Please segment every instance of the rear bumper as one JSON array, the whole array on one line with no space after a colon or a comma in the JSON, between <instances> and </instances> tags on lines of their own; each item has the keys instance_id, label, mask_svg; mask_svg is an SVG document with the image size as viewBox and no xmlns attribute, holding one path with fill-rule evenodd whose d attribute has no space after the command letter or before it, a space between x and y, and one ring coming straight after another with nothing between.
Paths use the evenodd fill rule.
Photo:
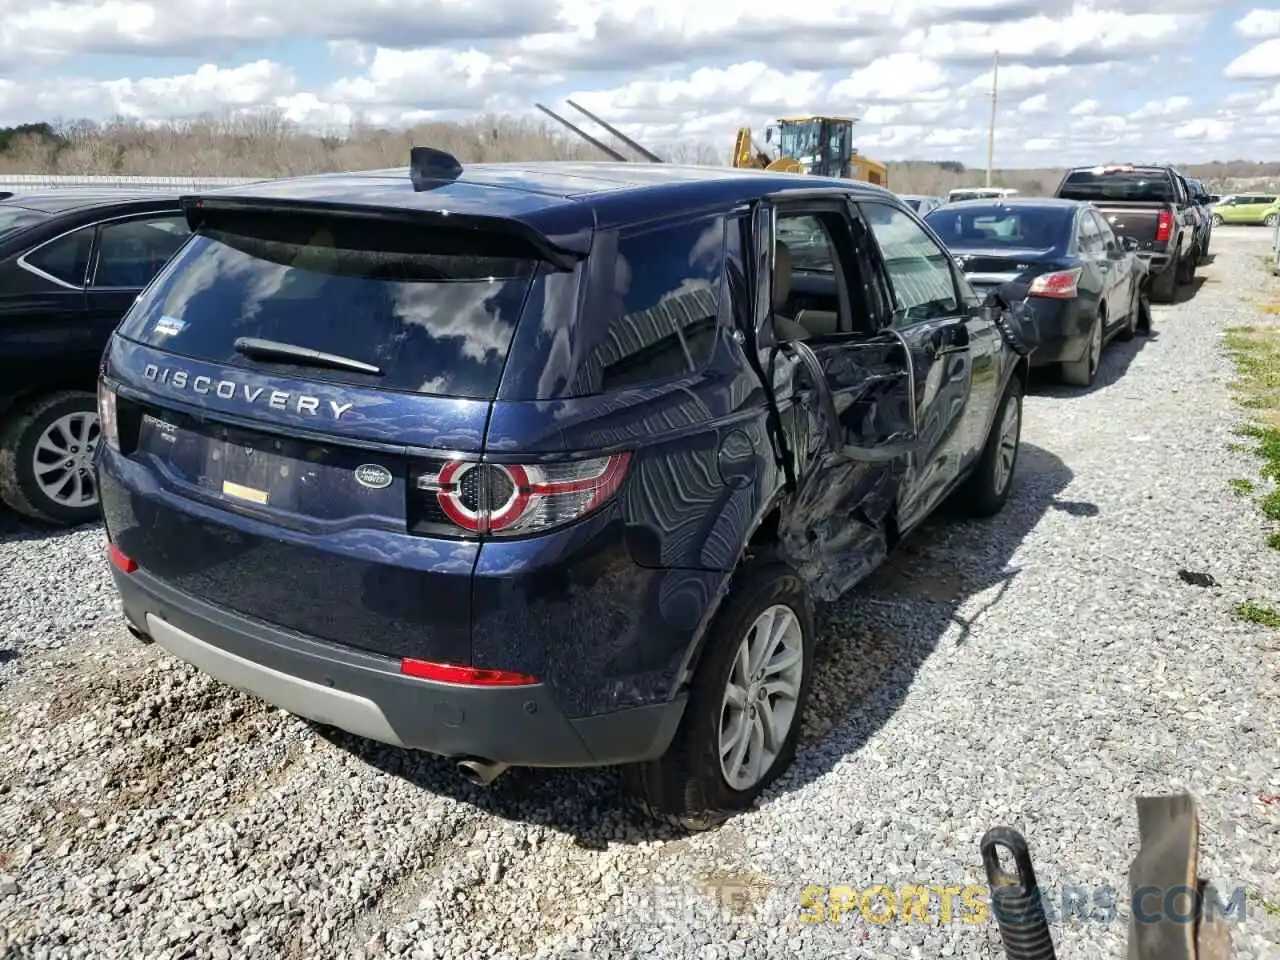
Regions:
<instances>
[{"instance_id":1,"label":"rear bumper","mask_svg":"<svg viewBox=\"0 0 1280 960\"><path fill-rule=\"evenodd\" d=\"M617 764L657 758L667 750L682 716L686 698L568 720L544 684L516 687L475 687L421 680L399 674L399 660L304 637L219 608L175 589L140 570L127 574L112 570L130 626L162 648L224 682L304 718L394 746L422 750L449 757L471 756L508 764L534 766L587 766Z\"/></svg>"}]
</instances>

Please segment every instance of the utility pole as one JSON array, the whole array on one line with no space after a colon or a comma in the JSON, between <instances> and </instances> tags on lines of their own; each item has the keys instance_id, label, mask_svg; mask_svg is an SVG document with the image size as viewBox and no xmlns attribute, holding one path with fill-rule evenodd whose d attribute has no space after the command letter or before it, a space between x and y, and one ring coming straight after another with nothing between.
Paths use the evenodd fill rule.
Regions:
<instances>
[{"instance_id":1,"label":"utility pole","mask_svg":"<svg viewBox=\"0 0 1280 960\"><path fill-rule=\"evenodd\" d=\"M993 63L993 74L991 98L991 107L986 170L986 186L991 187L992 183L995 131L997 112L997 101L999 57L998 50L994 52Z\"/></svg>"}]
</instances>

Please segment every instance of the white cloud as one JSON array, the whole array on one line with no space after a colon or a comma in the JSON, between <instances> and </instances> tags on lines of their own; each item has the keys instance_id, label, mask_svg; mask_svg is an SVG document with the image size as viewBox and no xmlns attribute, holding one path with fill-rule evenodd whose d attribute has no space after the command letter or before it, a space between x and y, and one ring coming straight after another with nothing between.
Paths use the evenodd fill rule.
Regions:
<instances>
[{"instance_id":1,"label":"white cloud","mask_svg":"<svg viewBox=\"0 0 1280 960\"><path fill-rule=\"evenodd\" d=\"M1191 98L1184 96L1173 96L1161 100L1151 101L1127 115L1129 120L1140 120L1157 117L1174 117L1185 116L1192 103Z\"/></svg>"},{"instance_id":2,"label":"white cloud","mask_svg":"<svg viewBox=\"0 0 1280 960\"><path fill-rule=\"evenodd\" d=\"M1260 39L1280 36L1280 9L1252 9L1243 17L1235 22L1233 26L1236 32L1244 37Z\"/></svg>"},{"instance_id":3,"label":"white cloud","mask_svg":"<svg viewBox=\"0 0 1280 960\"><path fill-rule=\"evenodd\" d=\"M1068 75L1072 70L1065 66L1034 67L1018 64L1000 68L996 79L998 83L998 93L1002 95L1024 93L1039 90ZM969 82L964 89L973 93L990 93L993 85L993 71L988 71Z\"/></svg>"},{"instance_id":4,"label":"white cloud","mask_svg":"<svg viewBox=\"0 0 1280 960\"><path fill-rule=\"evenodd\" d=\"M1240 80L1249 80L1270 79L1280 77L1280 36L1265 41L1250 49L1230 62L1224 72L1228 78Z\"/></svg>"},{"instance_id":5,"label":"white cloud","mask_svg":"<svg viewBox=\"0 0 1280 960\"><path fill-rule=\"evenodd\" d=\"M190 116L229 109L246 108L275 103L292 92L297 82L292 71L272 61L261 60L225 70L208 63L189 74L164 77L127 78L102 82L74 79L45 88L24 86L11 82L6 86L0 85L0 117L22 109L26 116L63 117L116 116L137 120Z\"/></svg>"},{"instance_id":6,"label":"white cloud","mask_svg":"<svg viewBox=\"0 0 1280 960\"><path fill-rule=\"evenodd\" d=\"M773 0L738 0L728 18L724 6L670 0L347 0L184 0L7 0L0 53L0 123L121 116L149 120L272 107L302 125L333 129L360 120L388 125L519 111L541 120L531 105L575 99L650 145L707 145L726 157L736 126L760 127L790 113L856 115L855 146L880 158L956 159L980 167L985 161L994 51L1000 50L997 164L1056 164L1147 153L1148 144L1179 137L1187 159L1210 158L1226 143L1233 155L1273 155L1280 125L1280 88L1232 90L1226 79L1280 80L1280 12L1257 8L1226 27L1208 18L1205 0L897 0L889 5L847 0L788 7ZM1233 62L1216 86L1193 86L1182 61L1212 46ZM124 66L114 80L80 75L86 54L110 54Z\"/></svg>"},{"instance_id":7,"label":"white cloud","mask_svg":"<svg viewBox=\"0 0 1280 960\"><path fill-rule=\"evenodd\" d=\"M1197 141L1206 141L1210 143L1224 143L1232 137L1234 130L1232 125L1221 119L1211 118L1198 118L1178 126L1173 132L1173 137L1178 140Z\"/></svg>"},{"instance_id":8,"label":"white cloud","mask_svg":"<svg viewBox=\"0 0 1280 960\"><path fill-rule=\"evenodd\" d=\"M837 84L830 90L830 99L836 102L842 101L871 103L900 102L918 100L938 100L947 98L950 94L946 87L948 75L938 64L911 53L897 53L876 60Z\"/></svg>"}]
</instances>

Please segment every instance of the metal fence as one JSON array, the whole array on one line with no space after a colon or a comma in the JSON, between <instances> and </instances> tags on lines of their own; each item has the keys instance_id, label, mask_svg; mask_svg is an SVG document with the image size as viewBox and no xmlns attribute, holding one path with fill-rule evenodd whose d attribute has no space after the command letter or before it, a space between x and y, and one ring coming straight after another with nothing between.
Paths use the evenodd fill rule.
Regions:
<instances>
[{"instance_id":1,"label":"metal fence","mask_svg":"<svg viewBox=\"0 0 1280 960\"><path fill-rule=\"evenodd\" d=\"M16 194L48 191L62 189L115 189L145 191L173 191L178 192L244 184L256 182L264 178L252 178L113 176L57 176L34 174L0 174L0 194L11 192Z\"/></svg>"}]
</instances>

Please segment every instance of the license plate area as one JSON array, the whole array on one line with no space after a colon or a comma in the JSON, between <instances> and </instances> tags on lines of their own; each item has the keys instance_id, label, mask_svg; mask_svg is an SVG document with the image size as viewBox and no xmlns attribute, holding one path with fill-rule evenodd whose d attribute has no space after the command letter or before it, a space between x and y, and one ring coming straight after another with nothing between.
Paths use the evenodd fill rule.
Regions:
<instances>
[{"instance_id":1,"label":"license plate area","mask_svg":"<svg viewBox=\"0 0 1280 960\"><path fill-rule=\"evenodd\" d=\"M272 434L201 419L177 411L142 410L135 457L153 462L171 483L191 487L226 504L266 509L313 520L330 521L373 516L404 519L404 466L400 458L382 456L338 445ZM368 483L370 476L381 479L381 485Z\"/></svg>"}]
</instances>

